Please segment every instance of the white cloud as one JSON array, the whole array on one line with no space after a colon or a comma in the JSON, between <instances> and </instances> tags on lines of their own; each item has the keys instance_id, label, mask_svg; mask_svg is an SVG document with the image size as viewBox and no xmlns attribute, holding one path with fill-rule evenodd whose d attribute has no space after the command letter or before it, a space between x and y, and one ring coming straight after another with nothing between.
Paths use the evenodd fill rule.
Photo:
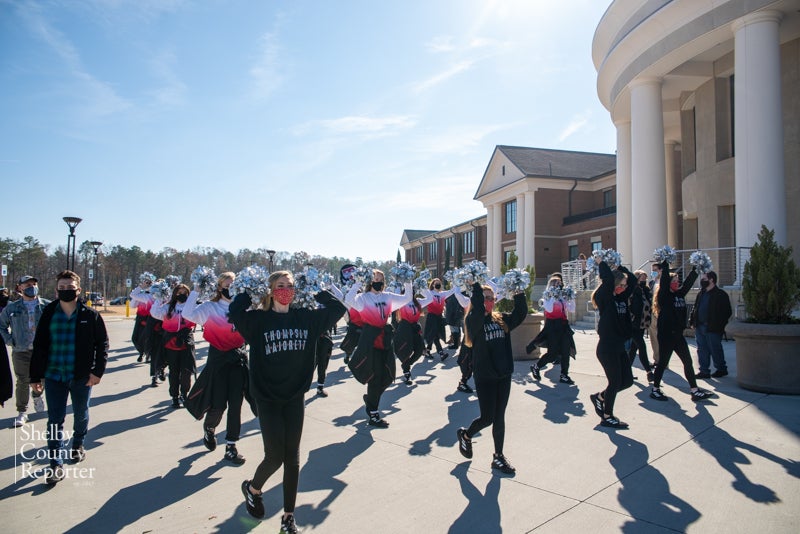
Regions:
<instances>
[{"instance_id":1,"label":"white cloud","mask_svg":"<svg viewBox=\"0 0 800 534\"><path fill-rule=\"evenodd\" d=\"M585 113L574 116L570 122L561 132L558 137L559 142L562 142L572 135L579 131L588 124L591 115L590 111Z\"/></svg>"},{"instance_id":2,"label":"white cloud","mask_svg":"<svg viewBox=\"0 0 800 534\"><path fill-rule=\"evenodd\" d=\"M250 68L250 73L253 83L253 92L255 97L261 99L267 98L283 83L284 77L280 71L281 67L279 53L281 48L275 33L266 33L260 39L258 55L254 65Z\"/></svg>"},{"instance_id":3,"label":"white cloud","mask_svg":"<svg viewBox=\"0 0 800 534\"><path fill-rule=\"evenodd\" d=\"M325 135L360 135L371 137L389 135L413 128L416 124L416 120L411 116L395 115L382 117L360 116L355 115L342 117L334 119L326 119L308 122L297 126L292 130L295 135L305 135L311 132L320 132Z\"/></svg>"},{"instance_id":4,"label":"white cloud","mask_svg":"<svg viewBox=\"0 0 800 534\"><path fill-rule=\"evenodd\" d=\"M435 53L450 52L455 50L456 48L453 42L453 36L436 36L430 41L426 44L426 48Z\"/></svg>"},{"instance_id":5,"label":"white cloud","mask_svg":"<svg viewBox=\"0 0 800 534\"><path fill-rule=\"evenodd\" d=\"M419 93L424 92L471 68L473 64L473 61L467 60L462 60L443 71L421 82L412 85L412 88L415 93Z\"/></svg>"},{"instance_id":6,"label":"white cloud","mask_svg":"<svg viewBox=\"0 0 800 534\"><path fill-rule=\"evenodd\" d=\"M155 75L163 81L163 85L155 90L151 92L159 103L164 105L171 106L183 103L186 90L186 84L181 81L176 74L173 67L176 62L176 58L173 52L165 51L155 56L150 63Z\"/></svg>"},{"instance_id":7,"label":"white cloud","mask_svg":"<svg viewBox=\"0 0 800 534\"><path fill-rule=\"evenodd\" d=\"M465 154L473 151L475 147L480 146L484 139L493 133L511 128L514 124L489 124L487 125L462 125L436 134L418 138L415 144L415 150L419 153L440 155L445 154Z\"/></svg>"}]
</instances>

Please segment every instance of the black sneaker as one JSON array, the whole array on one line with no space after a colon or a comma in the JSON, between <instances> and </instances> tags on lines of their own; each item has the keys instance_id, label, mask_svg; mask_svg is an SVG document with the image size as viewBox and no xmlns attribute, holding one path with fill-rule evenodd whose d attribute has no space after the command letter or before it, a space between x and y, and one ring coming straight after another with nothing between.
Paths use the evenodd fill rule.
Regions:
<instances>
[{"instance_id":1,"label":"black sneaker","mask_svg":"<svg viewBox=\"0 0 800 534\"><path fill-rule=\"evenodd\" d=\"M560 377L559 382L571 385L575 384L575 383L568 375L562 374Z\"/></svg>"},{"instance_id":2,"label":"black sneaker","mask_svg":"<svg viewBox=\"0 0 800 534\"><path fill-rule=\"evenodd\" d=\"M464 458L470 459L473 457L472 444L471 438L466 435L466 429L462 427L457 430L457 436L459 451Z\"/></svg>"},{"instance_id":3,"label":"black sneaker","mask_svg":"<svg viewBox=\"0 0 800 534\"><path fill-rule=\"evenodd\" d=\"M411 379L411 374L410 372L406 372L403 376L404 376L404 383L407 385L412 385L413 383L413 381Z\"/></svg>"},{"instance_id":4,"label":"black sneaker","mask_svg":"<svg viewBox=\"0 0 800 534\"><path fill-rule=\"evenodd\" d=\"M235 444L231 443L226 445L226 451L224 455L225 459L237 465L241 465L245 463L245 458L239 454Z\"/></svg>"},{"instance_id":5,"label":"black sneaker","mask_svg":"<svg viewBox=\"0 0 800 534\"><path fill-rule=\"evenodd\" d=\"M699 379L707 379L711 377L711 374L707 372L701 372L703 371L696 373L695 377Z\"/></svg>"},{"instance_id":6,"label":"black sneaker","mask_svg":"<svg viewBox=\"0 0 800 534\"><path fill-rule=\"evenodd\" d=\"M344 364L347 365L348 365L350 360L350 356L346 354L345 355L343 361Z\"/></svg>"},{"instance_id":7,"label":"black sneaker","mask_svg":"<svg viewBox=\"0 0 800 534\"><path fill-rule=\"evenodd\" d=\"M144 358L142 354L140 353L137 359L137 362L141 363L141 361L142 363Z\"/></svg>"},{"instance_id":8,"label":"black sneaker","mask_svg":"<svg viewBox=\"0 0 800 534\"><path fill-rule=\"evenodd\" d=\"M727 369L723 369L723 370L718 369L713 373L710 376L714 378L718 378L723 377L728 375L728 373Z\"/></svg>"},{"instance_id":9,"label":"black sneaker","mask_svg":"<svg viewBox=\"0 0 800 534\"><path fill-rule=\"evenodd\" d=\"M279 534L297 534L298 531L293 514L291 514L281 519L281 526Z\"/></svg>"},{"instance_id":10,"label":"black sneaker","mask_svg":"<svg viewBox=\"0 0 800 534\"><path fill-rule=\"evenodd\" d=\"M55 466L51 466L47 471L49 474L45 481L49 486L54 486L65 478L65 471L63 465L59 465Z\"/></svg>"},{"instance_id":11,"label":"black sneaker","mask_svg":"<svg viewBox=\"0 0 800 534\"><path fill-rule=\"evenodd\" d=\"M153 387L158 387L158 385L159 385L156 377L155 376L151 378L153 379L152 380L150 386Z\"/></svg>"},{"instance_id":12,"label":"black sneaker","mask_svg":"<svg viewBox=\"0 0 800 534\"><path fill-rule=\"evenodd\" d=\"M317 395L324 398L324 397L328 397L328 393L325 391L323 386L318 386L317 389Z\"/></svg>"},{"instance_id":13,"label":"black sneaker","mask_svg":"<svg viewBox=\"0 0 800 534\"><path fill-rule=\"evenodd\" d=\"M250 485L250 480L246 480L241 484L241 489L244 496L247 510L252 516L260 519L264 517L265 511L261 494L255 495L249 491Z\"/></svg>"},{"instance_id":14,"label":"black sneaker","mask_svg":"<svg viewBox=\"0 0 800 534\"><path fill-rule=\"evenodd\" d=\"M601 421L601 425L607 427L619 429L626 429L630 426L626 423L621 421L612 415L613 416L606 417Z\"/></svg>"},{"instance_id":15,"label":"black sneaker","mask_svg":"<svg viewBox=\"0 0 800 534\"><path fill-rule=\"evenodd\" d=\"M647 374L647 381L652 384L654 381L654 374L652 371L648 371Z\"/></svg>"},{"instance_id":16,"label":"black sneaker","mask_svg":"<svg viewBox=\"0 0 800 534\"><path fill-rule=\"evenodd\" d=\"M177 397L173 397L172 400L172 407L178 409L176 408L181 408L181 404L179 398Z\"/></svg>"},{"instance_id":17,"label":"black sneaker","mask_svg":"<svg viewBox=\"0 0 800 534\"><path fill-rule=\"evenodd\" d=\"M214 451L217 446L217 442L215 434L215 428L205 428L204 432L203 441L204 446L210 451Z\"/></svg>"},{"instance_id":18,"label":"black sneaker","mask_svg":"<svg viewBox=\"0 0 800 534\"><path fill-rule=\"evenodd\" d=\"M710 398L714 395L712 392L698 388L697 390L691 392L691 397L693 401L697 401L704 400Z\"/></svg>"},{"instance_id":19,"label":"black sneaker","mask_svg":"<svg viewBox=\"0 0 800 534\"><path fill-rule=\"evenodd\" d=\"M596 413L602 420L604 416L604 403L602 399L600 399L600 393L596 393L589 396L593 404Z\"/></svg>"},{"instance_id":20,"label":"black sneaker","mask_svg":"<svg viewBox=\"0 0 800 534\"><path fill-rule=\"evenodd\" d=\"M533 376L536 381L540 381L541 379L541 375L540 370L537 364L532 364L530 367L531 372Z\"/></svg>"},{"instance_id":21,"label":"black sneaker","mask_svg":"<svg viewBox=\"0 0 800 534\"><path fill-rule=\"evenodd\" d=\"M71 462L76 464L84 461L86 457L86 453L84 447L82 445L75 447L71 448L70 452L70 456Z\"/></svg>"},{"instance_id":22,"label":"black sneaker","mask_svg":"<svg viewBox=\"0 0 800 534\"><path fill-rule=\"evenodd\" d=\"M159 381L164 382L166 381L166 374L164 369L163 369L159 371L158 376Z\"/></svg>"},{"instance_id":23,"label":"black sneaker","mask_svg":"<svg viewBox=\"0 0 800 534\"><path fill-rule=\"evenodd\" d=\"M664 395L660 388L654 387L653 387L650 394L650 397L656 400L663 401L664 401L668 400L668 396Z\"/></svg>"},{"instance_id":24,"label":"black sneaker","mask_svg":"<svg viewBox=\"0 0 800 534\"><path fill-rule=\"evenodd\" d=\"M459 391L467 393L473 393L473 390L467 383L463 382L459 382L457 389Z\"/></svg>"},{"instance_id":25,"label":"black sneaker","mask_svg":"<svg viewBox=\"0 0 800 534\"><path fill-rule=\"evenodd\" d=\"M433 355L432 355L430 350L429 349L425 349L423 353L424 357L431 361L433 360Z\"/></svg>"},{"instance_id":26,"label":"black sneaker","mask_svg":"<svg viewBox=\"0 0 800 534\"><path fill-rule=\"evenodd\" d=\"M390 424L379 416L381 415L377 412L371 412L368 421L368 425L380 428L387 428Z\"/></svg>"},{"instance_id":27,"label":"black sneaker","mask_svg":"<svg viewBox=\"0 0 800 534\"><path fill-rule=\"evenodd\" d=\"M492 469L496 469L506 474L514 474L516 470L515 469L502 454L495 454L491 466Z\"/></svg>"},{"instance_id":28,"label":"black sneaker","mask_svg":"<svg viewBox=\"0 0 800 534\"><path fill-rule=\"evenodd\" d=\"M449 357L449 353L443 349L438 352L438 353L440 357L440 361L442 361L442 362Z\"/></svg>"}]
</instances>

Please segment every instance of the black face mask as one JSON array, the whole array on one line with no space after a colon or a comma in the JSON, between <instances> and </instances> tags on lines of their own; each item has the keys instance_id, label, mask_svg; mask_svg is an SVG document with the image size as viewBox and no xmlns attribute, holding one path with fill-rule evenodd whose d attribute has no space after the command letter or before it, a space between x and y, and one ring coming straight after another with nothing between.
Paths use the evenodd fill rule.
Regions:
<instances>
[{"instance_id":1,"label":"black face mask","mask_svg":"<svg viewBox=\"0 0 800 534\"><path fill-rule=\"evenodd\" d=\"M59 300L63 302L70 302L74 301L77 297L77 289L58 289L57 292Z\"/></svg>"},{"instance_id":2,"label":"black face mask","mask_svg":"<svg viewBox=\"0 0 800 534\"><path fill-rule=\"evenodd\" d=\"M434 288L438 290L441 289L441 284L436 284L435 283Z\"/></svg>"},{"instance_id":3,"label":"black face mask","mask_svg":"<svg viewBox=\"0 0 800 534\"><path fill-rule=\"evenodd\" d=\"M189 295L181 294L177 296L177 301L181 303L185 303L187 300Z\"/></svg>"},{"instance_id":4,"label":"black face mask","mask_svg":"<svg viewBox=\"0 0 800 534\"><path fill-rule=\"evenodd\" d=\"M382 291L384 286L384 282L380 281L382 282L372 282L371 286L373 290L378 291Z\"/></svg>"},{"instance_id":5,"label":"black face mask","mask_svg":"<svg viewBox=\"0 0 800 534\"><path fill-rule=\"evenodd\" d=\"M223 288L220 292L220 293L224 298L229 299L231 298L229 288Z\"/></svg>"},{"instance_id":6,"label":"black face mask","mask_svg":"<svg viewBox=\"0 0 800 534\"><path fill-rule=\"evenodd\" d=\"M4 295L0 296L0 306L5 307L7 304L9 300L9 297Z\"/></svg>"},{"instance_id":7,"label":"black face mask","mask_svg":"<svg viewBox=\"0 0 800 534\"><path fill-rule=\"evenodd\" d=\"M706 289L710 285L710 281L708 280L701 280L700 283L701 288Z\"/></svg>"}]
</instances>

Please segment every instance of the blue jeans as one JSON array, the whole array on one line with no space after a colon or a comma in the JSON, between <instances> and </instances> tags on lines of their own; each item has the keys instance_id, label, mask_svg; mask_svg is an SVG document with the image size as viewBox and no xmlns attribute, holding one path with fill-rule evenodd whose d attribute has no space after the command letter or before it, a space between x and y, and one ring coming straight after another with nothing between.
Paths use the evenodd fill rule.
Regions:
<instances>
[{"instance_id":1,"label":"blue jeans","mask_svg":"<svg viewBox=\"0 0 800 534\"><path fill-rule=\"evenodd\" d=\"M699 364L700 371L706 373L710 373L710 360L711 358L717 371L727 371L727 367L724 356L724 351L722 345L722 334L709 332L707 330L707 326L703 325L698 325L695 331Z\"/></svg>"},{"instance_id":2,"label":"blue jeans","mask_svg":"<svg viewBox=\"0 0 800 534\"><path fill-rule=\"evenodd\" d=\"M48 421L47 425L49 457L51 466L63 465L64 458L69 456L65 448L67 440L64 435L63 428L66 414L68 395L71 399L73 412L73 426L72 449L82 446L87 432L89 420L89 407L91 387L86 385L87 379L73 380L66 382L45 378L45 393L48 411Z\"/></svg>"}]
</instances>

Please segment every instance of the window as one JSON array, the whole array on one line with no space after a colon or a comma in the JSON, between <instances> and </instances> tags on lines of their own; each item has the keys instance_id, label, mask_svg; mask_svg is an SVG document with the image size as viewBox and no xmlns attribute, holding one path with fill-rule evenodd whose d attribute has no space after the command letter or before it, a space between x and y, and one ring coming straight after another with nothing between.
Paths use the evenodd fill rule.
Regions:
<instances>
[{"instance_id":1,"label":"window","mask_svg":"<svg viewBox=\"0 0 800 534\"><path fill-rule=\"evenodd\" d=\"M516 232L517 226L517 208L516 199L505 204L505 233L507 234Z\"/></svg>"},{"instance_id":2,"label":"window","mask_svg":"<svg viewBox=\"0 0 800 534\"><path fill-rule=\"evenodd\" d=\"M437 257L438 243L435 241L429 244L429 254L428 258L431 260L435 260Z\"/></svg>"},{"instance_id":3,"label":"window","mask_svg":"<svg viewBox=\"0 0 800 534\"><path fill-rule=\"evenodd\" d=\"M475 252L475 231L471 231L463 234L463 254L471 254Z\"/></svg>"},{"instance_id":4,"label":"window","mask_svg":"<svg viewBox=\"0 0 800 534\"><path fill-rule=\"evenodd\" d=\"M444 242L445 254L449 254L450 257L452 257L454 253L454 236L451 236L444 239Z\"/></svg>"},{"instance_id":5,"label":"window","mask_svg":"<svg viewBox=\"0 0 800 534\"><path fill-rule=\"evenodd\" d=\"M511 254L513 254L516 252L513 250L505 250L504 253L503 265L508 266L509 264Z\"/></svg>"},{"instance_id":6,"label":"window","mask_svg":"<svg viewBox=\"0 0 800 534\"><path fill-rule=\"evenodd\" d=\"M608 189L603 192L603 208L609 208L614 206L613 189Z\"/></svg>"},{"instance_id":7,"label":"window","mask_svg":"<svg viewBox=\"0 0 800 534\"><path fill-rule=\"evenodd\" d=\"M423 245L421 245L417 247L416 252L416 261L422 263L420 262L424 261L424 256Z\"/></svg>"},{"instance_id":8,"label":"window","mask_svg":"<svg viewBox=\"0 0 800 534\"><path fill-rule=\"evenodd\" d=\"M594 251L598 250L602 250L602 240L600 236L596 236L591 238L591 250Z\"/></svg>"},{"instance_id":9,"label":"window","mask_svg":"<svg viewBox=\"0 0 800 534\"><path fill-rule=\"evenodd\" d=\"M568 254L570 262L571 261L577 259L577 258L579 254L578 250L578 246L577 244L575 245L569 245L569 249Z\"/></svg>"}]
</instances>

